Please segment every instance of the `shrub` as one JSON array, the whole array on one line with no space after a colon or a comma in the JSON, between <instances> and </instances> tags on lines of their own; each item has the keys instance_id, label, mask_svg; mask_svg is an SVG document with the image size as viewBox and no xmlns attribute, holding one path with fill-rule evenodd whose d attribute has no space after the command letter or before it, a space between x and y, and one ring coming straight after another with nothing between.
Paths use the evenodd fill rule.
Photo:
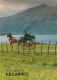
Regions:
<instances>
[{"instance_id":1,"label":"shrub","mask_svg":"<svg viewBox=\"0 0 57 80\"><path fill-rule=\"evenodd\" d=\"M53 66L56 67L57 67L57 63L54 63Z\"/></svg>"},{"instance_id":2,"label":"shrub","mask_svg":"<svg viewBox=\"0 0 57 80\"><path fill-rule=\"evenodd\" d=\"M44 61L43 66L47 66L47 63L45 62Z\"/></svg>"}]
</instances>

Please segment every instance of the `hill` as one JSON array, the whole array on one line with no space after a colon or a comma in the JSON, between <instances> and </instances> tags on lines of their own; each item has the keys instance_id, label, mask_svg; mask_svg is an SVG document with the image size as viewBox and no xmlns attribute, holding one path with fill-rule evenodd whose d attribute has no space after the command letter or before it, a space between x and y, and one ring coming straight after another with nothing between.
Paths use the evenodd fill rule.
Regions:
<instances>
[{"instance_id":1,"label":"hill","mask_svg":"<svg viewBox=\"0 0 57 80\"><path fill-rule=\"evenodd\" d=\"M41 34L45 35L43 34L48 35L50 34L51 35L57 34L57 6L49 6L45 4L41 4L41 5L31 8L25 11L12 16L1 18L0 19L0 32L5 32L6 33L10 32L14 34L23 34L24 31L27 31L33 34L37 34L38 36L38 34L43 35Z\"/></svg>"}]
</instances>

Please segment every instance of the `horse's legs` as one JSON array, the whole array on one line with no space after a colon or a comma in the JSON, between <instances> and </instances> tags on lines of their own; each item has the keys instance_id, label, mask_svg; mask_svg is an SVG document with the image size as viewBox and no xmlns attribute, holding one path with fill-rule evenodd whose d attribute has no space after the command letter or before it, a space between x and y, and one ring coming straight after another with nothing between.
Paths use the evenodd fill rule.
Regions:
<instances>
[{"instance_id":1,"label":"horse's legs","mask_svg":"<svg viewBox=\"0 0 57 80\"><path fill-rule=\"evenodd\" d=\"M10 42L10 45L12 49L13 47L12 42Z\"/></svg>"}]
</instances>

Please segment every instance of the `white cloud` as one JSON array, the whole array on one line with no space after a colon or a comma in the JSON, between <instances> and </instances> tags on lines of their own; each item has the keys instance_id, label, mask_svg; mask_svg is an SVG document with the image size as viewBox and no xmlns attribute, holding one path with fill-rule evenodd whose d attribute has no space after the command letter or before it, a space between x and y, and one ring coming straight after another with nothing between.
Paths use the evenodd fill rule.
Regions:
<instances>
[{"instance_id":1,"label":"white cloud","mask_svg":"<svg viewBox=\"0 0 57 80\"><path fill-rule=\"evenodd\" d=\"M46 3L50 5L55 5L56 4L57 6L57 1L55 0L0 0L0 17L7 16L14 14L18 12L20 12L27 9L28 8L33 7L31 6L39 5L41 3Z\"/></svg>"},{"instance_id":2,"label":"white cloud","mask_svg":"<svg viewBox=\"0 0 57 80\"><path fill-rule=\"evenodd\" d=\"M0 4L0 17L8 16L16 13L19 12L26 10L28 7L28 5L24 4Z\"/></svg>"}]
</instances>

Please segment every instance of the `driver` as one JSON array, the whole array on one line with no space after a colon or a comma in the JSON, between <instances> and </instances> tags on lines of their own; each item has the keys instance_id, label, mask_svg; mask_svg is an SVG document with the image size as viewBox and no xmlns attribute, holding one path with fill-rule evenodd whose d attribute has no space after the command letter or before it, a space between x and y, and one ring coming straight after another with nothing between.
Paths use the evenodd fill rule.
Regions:
<instances>
[{"instance_id":1,"label":"driver","mask_svg":"<svg viewBox=\"0 0 57 80\"><path fill-rule=\"evenodd\" d=\"M27 32L25 30L24 34L24 38L27 40L32 36Z\"/></svg>"}]
</instances>

